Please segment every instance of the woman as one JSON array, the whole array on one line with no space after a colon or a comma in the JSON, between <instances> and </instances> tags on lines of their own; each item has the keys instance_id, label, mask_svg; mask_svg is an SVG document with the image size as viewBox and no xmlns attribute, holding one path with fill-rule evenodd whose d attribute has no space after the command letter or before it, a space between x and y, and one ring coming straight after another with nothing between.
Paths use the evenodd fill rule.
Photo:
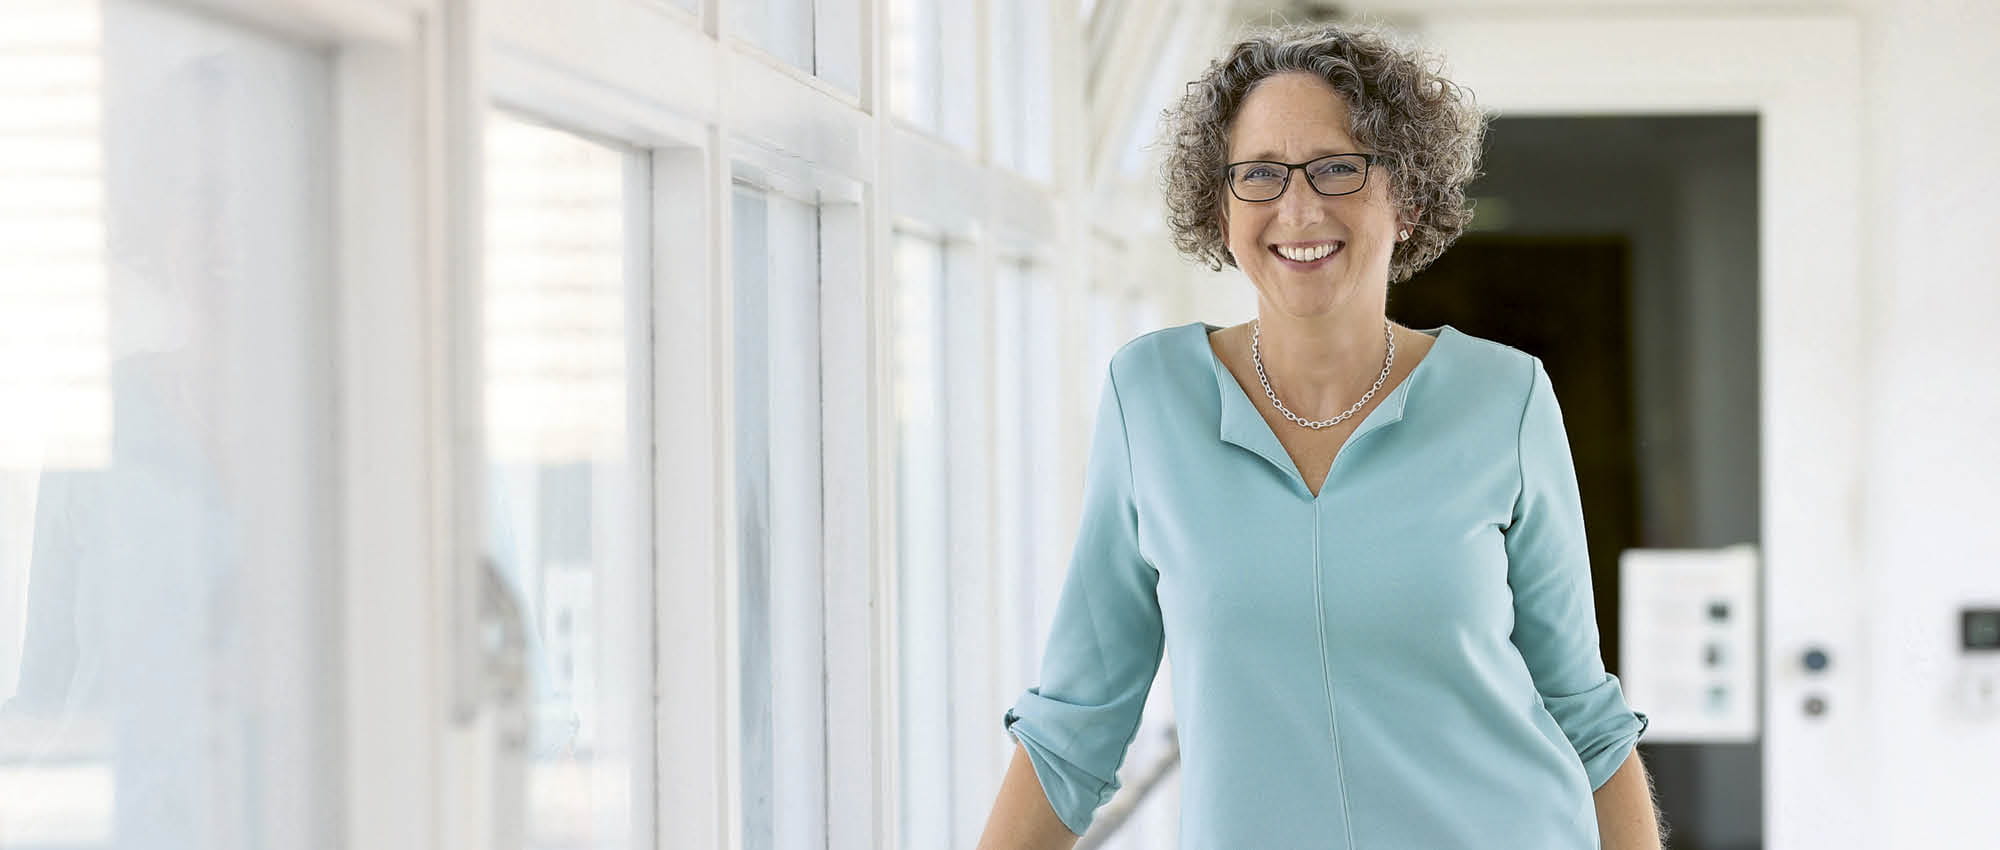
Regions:
<instances>
[{"instance_id":1,"label":"woman","mask_svg":"<svg viewBox=\"0 0 2000 850\"><path fill-rule=\"evenodd\" d=\"M1559 407L1540 359L1454 328L1408 329L1385 318L1386 291L1439 256L1471 217L1462 190L1475 175L1485 120L1465 90L1435 75L1430 58L1367 28L1294 26L1262 30L1232 47L1169 113L1172 141L1163 180L1177 247L1214 267L1238 266L1257 290L1257 319L1228 329L1197 322L1153 332L1127 343L1109 363L1087 468L1083 516L1036 685L1005 713L1005 726L1020 743L985 832L982 848L1069 848L1111 796L1163 652L1172 653L1182 776L1182 848L1367 848L1371 850L1657 848L1656 816L1635 746L1647 724L1601 664L1579 494Z\"/></svg>"}]
</instances>

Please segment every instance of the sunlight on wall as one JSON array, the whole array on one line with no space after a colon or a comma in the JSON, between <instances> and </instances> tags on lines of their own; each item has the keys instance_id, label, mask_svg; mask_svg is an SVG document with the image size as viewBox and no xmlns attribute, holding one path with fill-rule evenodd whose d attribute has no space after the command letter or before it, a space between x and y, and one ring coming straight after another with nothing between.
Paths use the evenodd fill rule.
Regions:
<instances>
[{"instance_id":1,"label":"sunlight on wall","mask_svg":"<svg viewBox=\"0 0 2000 850\"><path fill-rule=\"evenodd\" d=\"M626 360L636 310L629 302L628 239L645 218L628 221L629 152L493 110L486 123L484 317L488 549L521 598L531 626L527 659L533 693L533 720L525 804L526 846L534 850L587 846L605 849L635 846L633 766L645 744L637 729L651 688L634 672L645 668L645 636L632 602L645 598L644 561L632 542L640 511L638 473L627 445L632 373Z\"/></svg>"},{"instance_id":2,"label":"sunlight on wall","mask_svg":"<svg viewBox=\"0 0 2000 850\"><path fill-rule=\"evenodd\" d=\"M10 0L7 27L0 34L0 398L7 399L7 414L0 417L0 469L100 466L106 462L110 425L103 216L104 170L100 138L102 107L101 26L98 6L53 0Z\"/></svg>"},{"instance_id":3,"label":"sunlight on wall","mask_svg":"<svg viewBox=\"0 0 2000 850\"><path fill-rule=\"evenodd\" d=\"M485 319L488 450L494 460L551 463L583 461L616 462L624 456L624 418L606 413L625 409L626 395L622 153L572 136L497 116L487 126L486 314Z\"/></svg>"},{"instance_id":4,"label":"sunlight on wall","mask_svg":"<svg viewBox=\"0 0 2000 850\"><path fill-rule=\"evenodd\" d=\"M101 24L98 6L55 0L10 0L7 27L0 30L0 397L6 404L0 415L0 702L12 694L19 679L27 622L29 571L41 468L99 468L107 463L110 431L109 360L104 256ZM50 739L25 718L0 729L0 846L104 841L109 837L113 791L110 769L99 762L56 767L37 762L36 744Z\"/></svg>"}]
</instances>

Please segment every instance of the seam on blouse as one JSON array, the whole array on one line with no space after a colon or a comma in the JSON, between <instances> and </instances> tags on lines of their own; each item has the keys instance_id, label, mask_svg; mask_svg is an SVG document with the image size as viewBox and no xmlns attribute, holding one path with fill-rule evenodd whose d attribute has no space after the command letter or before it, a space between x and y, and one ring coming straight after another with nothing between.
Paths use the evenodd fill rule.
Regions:
<instances>
[{"instance_id":1,"label":"seam on blouse","mask_svg":"<svg viewBox=\"0 0 2000 850\"><path fill-rule=\"evenodd\" d=\"M1348 800L1350 790L1344 771L1344 764L1328 656L1325 628L1325 613L1322 595L1323 580L1320 549L1321 529L1320 503L1314 501L1314 582L1316 623L1319 635L1319 648L1337 775L1339 781L1344 833L1348 850L1354 850L1351 813Z\"/></svg>"},{"instance_id":2,"label":"seam on blouse","mask_svg":"<svg viewBox=\"0 0 2000 850\"><path fill-rule=\"evenodd\" d=\"M1525 430L1525 418L1532 404L1536 387L1539 382L1539 359L1530 354L1529 359L1530 381L1517 426L1516 448L1517 452L1517 492L1515 501L1514 512L1518 513L1521 502L1525 495L1525 465L1523 457L1523 446Z\"/></svg>"},{"instance_id":3,"label":"seam on blouse","mask_svg":"<svg viewBox=\"0 0 2000 850\"><path fill-rule=\"evenodd\" d=\"M1129 432L1123 410L1122 397L1117 387L1115 376L1115 361L1107 363L1107 372L1106 379L1113 394L1121 431L1121 444L1126 455L1128 484L1128 499L1135 491L1135 473L1132 462Z\"/></svg>"},{"instance_id":4,"label":"seam on blouse","mask_svg":"<svg viewBox=\"0 0 2000 850\"><path fill-rule=\"evenodd\" d=\"M1126 500L1131 520L1131 529L1134 552L1157 576L1159 572L1158 568L1145 554L1141 545L1137 513L1136 469L1132 459L1131 443L1123 409L1122 398L1115 380L1115 357L1107 363L1106 379L1112 392L1119 420L1121 440L1126 456L1127 483Z\"/></svg>"},{"instance_id":5,"label":"seam on blouse","mask_svg":"<svg viewBox=\"0 0 2000 850\"><path fill-rule=\"evenodd\" d=\"M1131 454L1131 444L1124 414L1122 400L1115 379L1115 355L1106 365L1106 379L1112 393L1117 412L1127 463L1127 478L1126 506L1130 515L1133 552L1153 573L1156 584L1160 571L1145 555L1140 544L1135 477L1136 473ZM1143 713L1136 713L1131 727L1126 734L1121 753L1128 753L1143 721ZM1104 792L1111 787L1124 760L1122 755L1119 766L1112 767L1113 777L1096 791L1100 806L1107 802ZM1164 655L1164 623L1158 628L1159 638L1154 648L1156 659ZM1157 595L1155 591L1154 606L1158 611Z\"/></svg>"}]
</instances>

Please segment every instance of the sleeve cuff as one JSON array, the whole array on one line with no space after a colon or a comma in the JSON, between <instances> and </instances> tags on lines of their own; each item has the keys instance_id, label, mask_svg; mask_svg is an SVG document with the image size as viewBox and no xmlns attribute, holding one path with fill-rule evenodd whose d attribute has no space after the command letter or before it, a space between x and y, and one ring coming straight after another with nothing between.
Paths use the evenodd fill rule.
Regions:
<instances>
[{"instance_id":1,"label":"sleeve cuff","mask_svg":"<svg viewBox=\"0 0 2000 850\"><path fill-rule=\"evenodd\" d=\"M1543 696L1545 706L1569 739L1583 764L1593 791L1601 787L1622 766L1648 726L1649 718L1643 713L1631 710L1624 699L1621 687L1616 677L1607 673L1603 682L1588 690L1572 695L1552 697Z\"/></svg>"},{"instance_id":2,"label":"sleeve cuff","mask_svg":"<svg viewBox=\"0 0 2000 850\"><path fill-rule=\"evenodd\" d=\"M1056 815L1073 834L1081 837L1093 821L1097 810L1111 799L1121 785L1115 776L1103 777L1064 757L1058 748L1060 744L1031 717L1023 717L1013 709L1008 709L1003 722L1007 730L1019 741L1029 756L1042 789Z\"/></svg>"}]
</instances>

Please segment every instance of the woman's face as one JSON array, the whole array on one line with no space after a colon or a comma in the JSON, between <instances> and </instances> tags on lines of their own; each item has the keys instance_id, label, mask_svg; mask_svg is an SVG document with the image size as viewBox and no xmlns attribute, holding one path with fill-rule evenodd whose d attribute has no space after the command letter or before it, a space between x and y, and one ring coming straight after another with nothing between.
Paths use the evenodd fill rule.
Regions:
<instances>
[{"instance_id":1,"label":"woman's face","mask_svg":"<svg viewBox=\"0 0 2000 850\"><path fill-rule=\"evenodd\" d=\"M1379 302L1385 299L1390 256L1401 226L1389 200L1390 175L1384 162L1369 167L1365 188L1353 193L1328 197L1312 189L1303 170L1293 170L1284 191L1276 200L1246 203L1225 188L1223 222L1228 247L1239 266L1259 290L1263 302L1294 316L1321 315L1358 299ZM1287 72L1264 79L1246 96L1229 130L1227 162L1254 160L1301 163L1332 153L1375 153L1359 145L1349 132L1349 113L1343 98L1327 83L1309 73ZM1299 262L1279 255L1277 247L1313 249L1335 244L1334 252L1314 262Z\"/></svg>"}]
</instances>

